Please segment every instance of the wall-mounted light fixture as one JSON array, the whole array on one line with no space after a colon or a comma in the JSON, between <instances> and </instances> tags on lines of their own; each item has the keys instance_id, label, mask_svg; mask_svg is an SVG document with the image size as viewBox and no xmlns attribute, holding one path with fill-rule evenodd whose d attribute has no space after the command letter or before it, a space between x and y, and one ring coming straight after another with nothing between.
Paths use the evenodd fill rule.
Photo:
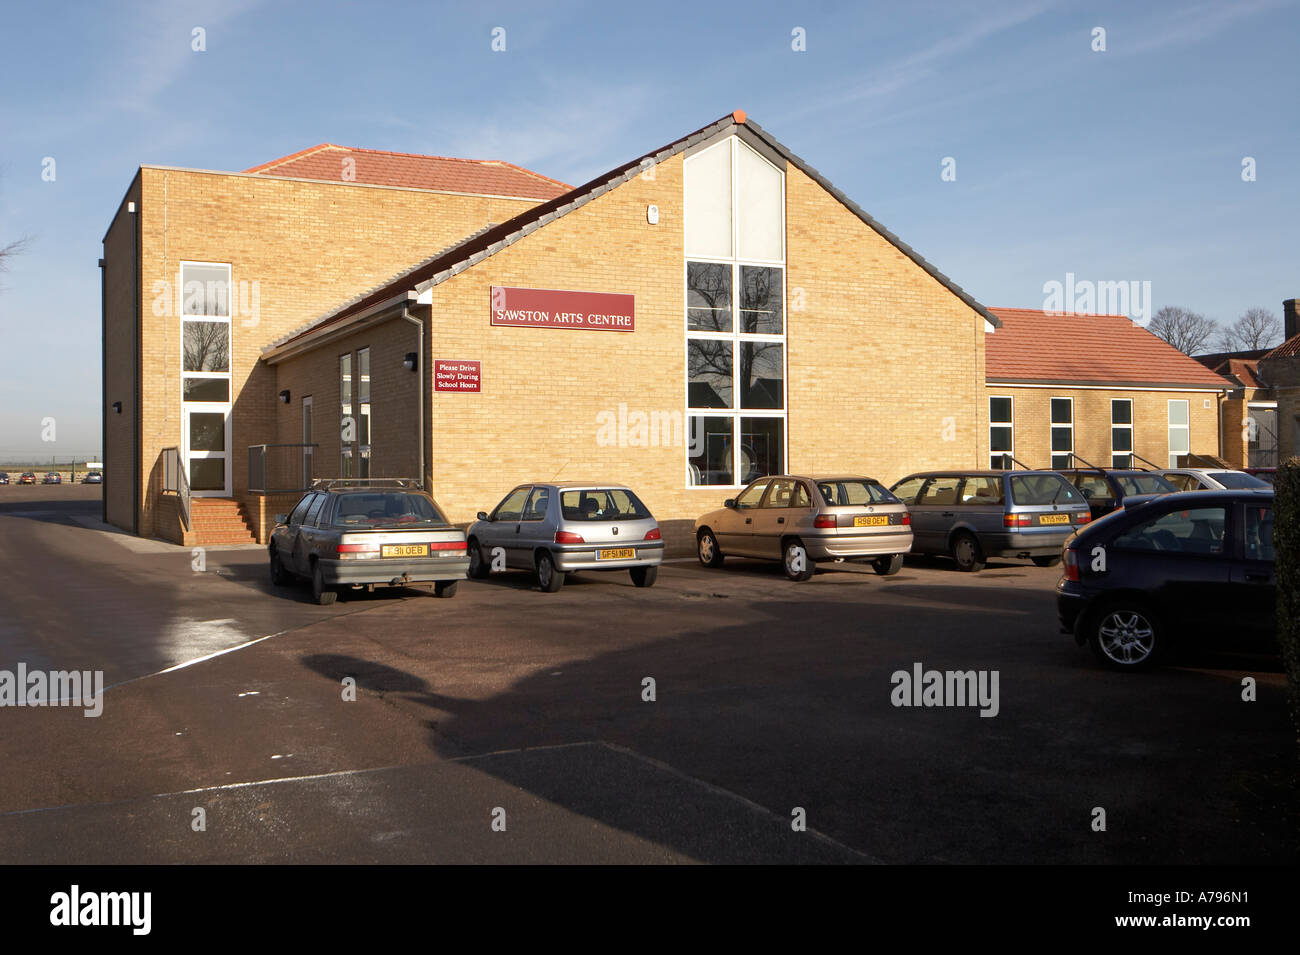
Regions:
<instances>
[{"instance_id":1,"label":"wall-mounted light fixture","mask_svg":"<svg viewBox=\"0 0 1300 955\"><path fill-rule=\"evenodd\" d=\"M405 355L403 363L404 367L409 371L414 371L418 368L417 356L417 352L410 352Z\"/></svg>"},{"instance_id":2,"label":"wall-mounted light fixture","mask_svg":"<svg viewBox=\"0 0 1300 955\"><path fill-rule=\"evenodd\" d=\"M114 412L120 414L122 410L122 404L119 400L115 402L113 402L111 406Z\"/></svg>"},{"instance_id":3,"label":"wall-mounted light fixture","mask_svg":"<svg viewBox=\"0 0 1300 955\"><path fill-rule=\"evenodd\" d=\"M291 392L287 389L279 391L279 398L284 404L289 404L291 399Z\"/></svg>"}]
</instances>

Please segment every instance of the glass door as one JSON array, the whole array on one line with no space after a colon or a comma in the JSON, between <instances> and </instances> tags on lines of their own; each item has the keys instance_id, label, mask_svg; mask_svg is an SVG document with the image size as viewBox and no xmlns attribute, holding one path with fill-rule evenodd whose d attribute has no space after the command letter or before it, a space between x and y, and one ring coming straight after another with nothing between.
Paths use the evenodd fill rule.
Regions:
<instances>
[{"instance_id":1,"label":"glass door","mask_svg":"<svg viewBox=\"0 0 1300 955\"><path fill-rule=\"evenodd\" d=\"M228 409L203 410L187 404L184 409L185 451L191 493L196 496L231 496L230 418Z\"/></svg>"}]
</instances>

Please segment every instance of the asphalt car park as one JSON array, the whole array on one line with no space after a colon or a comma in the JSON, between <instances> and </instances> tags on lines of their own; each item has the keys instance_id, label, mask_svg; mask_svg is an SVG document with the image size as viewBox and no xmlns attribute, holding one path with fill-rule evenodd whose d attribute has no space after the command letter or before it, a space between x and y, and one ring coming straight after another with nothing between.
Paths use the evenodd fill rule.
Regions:
<instances>
[{"instance_id":1,"label":"asphalt car park","mask_svg":"<svg viewBox=\"0 0 1300 955\"><path fill-rule=\"evenodd\" d=\"M1277 661L1210 653L1139 677L1105 670L1058 628L1054 589L1060 570L991 557L983 574L961 574L949 561L909 558L897 575L879 576L866 564L821 564L808 582L790 582L778 562L730 558L719 570L688 560L665 560L654 588L637 588L627 574L577 574L543 600L534 573L518 569L463 582L455 601L404 588L357 592L331 606L315 606L305 588L275 590L267 579L265 548L205 551L202 571L192 551L112 533L97 525L97 500L47 499L0 506L0 664L107 670L103 716L87 720L77 708L1 709L0 841L11 861L401 861L1294 863L1297 859L1284 679ZM972 706L895 705L895 676L921 670L999 673L996 716ZM207 809L206 832L189 827L196 805ZM1257 680L1257 701L1242 701L1242 678ZM1095 807L1106 809L1107 831L1093 831ZM504 834L490 828L496 808L509 820ZM791 828L797 809L806 815L807 831Z\"/></svg>"}]
</instances>

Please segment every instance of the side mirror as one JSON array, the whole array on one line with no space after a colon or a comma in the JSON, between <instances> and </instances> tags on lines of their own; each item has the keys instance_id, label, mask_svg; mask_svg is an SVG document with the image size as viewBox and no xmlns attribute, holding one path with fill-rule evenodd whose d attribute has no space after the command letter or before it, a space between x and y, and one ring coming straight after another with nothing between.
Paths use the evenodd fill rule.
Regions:
<instances>
[{"instance_id":1,"label":"side mirror","mask_svg":"<svg viewBox=\"0 0 1300 955\"><path fill-rule=\"evenodd\" d=\"M479 511L476 516L476 519L480 521L485 521L489 520L488 515L484 511Z\"/></svg>"},{"instance_id":2,"label":"side mirror","mask_svg":"<svg viewBox=\"0 0 1300 955\"><path fill-rule=\"evenodd\" d=\"M283 513L279 513L274 516L275 523L279 524L283 524L287 523L288 515Z\"/></svg>"},{"instance_id":3,"label":"side mirror","mask_svg":"<svg viewBox=\"0 0 1300 955\"><path fill-rule=\"evenodd\" d=\"M733 509L737 506L735 498L729 498L724 501L724 507L729 509Z\"/></svg>"}]
</instances>

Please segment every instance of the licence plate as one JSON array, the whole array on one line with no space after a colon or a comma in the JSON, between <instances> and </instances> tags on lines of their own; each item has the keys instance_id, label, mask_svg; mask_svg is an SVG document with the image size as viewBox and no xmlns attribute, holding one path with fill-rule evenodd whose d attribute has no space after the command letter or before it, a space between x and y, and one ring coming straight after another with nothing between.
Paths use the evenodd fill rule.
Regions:
<instances>
[{"instance_id":1,"label":"licence plate","mask_svg":"<svg viewBox=\"0 0 1300 955\"><path fill-rule=\"evenodd\" d=\"M854 518L854 526L883 526L888 525L889 519L887 515L881 515L877 516L858 516Z\"/></svg>"},{"instance_id":2,"label":"licence plate","mask_svg":"<svg viewBox=\"0 0 1300 955\"><path fill-rule=\"evenodd\" d=\"M1053 525L1068 524L1070 519L1068 514L1054 514L1050 515L1041 515L1038 522L1043 525Z\"/></svg>"},{"instance_id":3,"label":"licence plate","mask_svg":"<svg viewBox=\"0 0 1300 955\"><path fill-rule=\"evenodd\" d=\"M404 545L381 545L381 557L386 558L393 557L397 558L406 557L423 557L428 555L428 544L408 544Z\"/></svg>"},{"instance_id":4,"label":"licence plate","mask_svg":"<svg viewBox=\"0 0 1300 955\"><path fill-rule=\"evenodd\" d=\"M597 560L611 560L634 559L635 555L635 548L618 548L616 549L602 549L597 551Z\"/></svg>"}]
</instances>

